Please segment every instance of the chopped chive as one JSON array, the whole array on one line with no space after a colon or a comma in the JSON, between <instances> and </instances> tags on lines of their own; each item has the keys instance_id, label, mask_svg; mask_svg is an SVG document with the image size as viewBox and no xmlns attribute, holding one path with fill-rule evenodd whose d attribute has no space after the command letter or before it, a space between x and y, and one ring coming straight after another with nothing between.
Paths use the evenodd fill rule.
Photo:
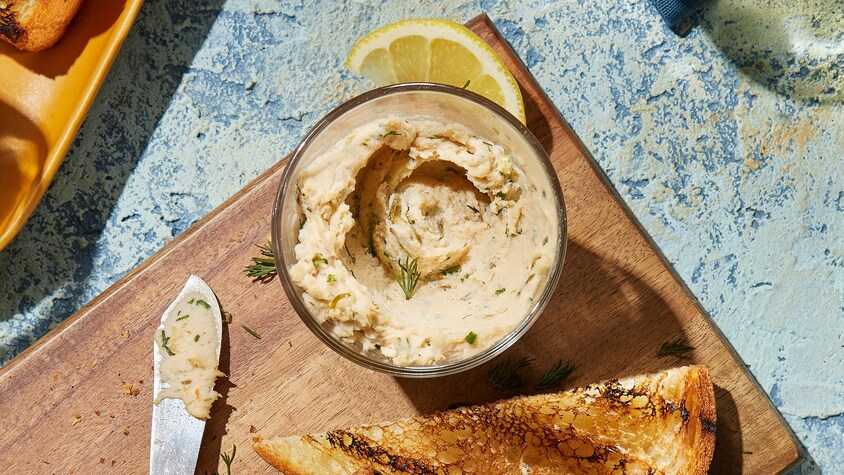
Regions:
<instances>
[{"instance_id":1,"label":"chopped chive","mask_svg":"<svg viewBox=\"0 0 844 475\"><path fill-rule=\"evenodd\" d=\"M242 325L243 329L248 333L254 337L258 339L262 339L261 335L256 332L245 325Z\"/></svg>"},{"instance_id":2,"label":"chopped chive","mask_svg":"<svg viewBox=\"0 0 844 475\"><path fill-rule=\"evenodd\" d=\"M195 303L200 306L204 307L205 309L209 309L210 307L210 305L205 301L201 299L197 299Z\"/></svg>"},{"instance_id":3,"label":"chopped chive","mask_svg":"<svg viewBox=\"0 0 844 475\"><path fill-rule=\"evenodd\" d=\"M470 331L465 337L465 341L471 345L475 342L477 338L477 334L474 334L476 333Z\"/></svg>"},{"instance_id":4,"label":"chopped chive","mask_svg":"<svg viewBox=\"0 0 844 475\"><path fill-rule=\"evenodd\" d=\"M467 205L469 209L470 209L474 212L478 214L480 214L480 211L475 207L471 205Z\"/></svg>"},{"instance_id":5,"label":"chopped chive","mask_svg":"<svg viewBox=\"0 0 844 475\"><path fill-rule=\"evenodd\" d=\"M197 335L194 337L194 341L197 342L199 341L200 335Z\"/></svg>"},{"instance_id":6,"label":"chopped chive","mask_svg":"<svg viewBox=\"0 0 844 475\"><path fill-rule=\"evenodd\" d=\"M336 282L337 280L335 275L333 274L328 274L327 278L327 282L331 283L332 282Z\"/></svg>"},{"instance_id":7,"label":"chopped chive","mask_svg":"<svg viewBox=\"0 0 844 475\"><path fill-rule=\"evenodd\" d=\"M188 301L188 304L194 304L195 300L196 299L192 299Z\"/></svg>"},{"instance_id":8,"label":"chopped chive","mask_svg":"<svg viewBox=\"0 0 844 475\"><path fill-rule=\"evenodd\" d=\"M321 266L319 265L324 265L328 263L329 262L325 259L323 258L314 258L312 261L314 266L317 267Z\"/></svg>"},{"instance_id":9,"label":"chopped chive","mask_svg":"<svg viewBox=\"0 0 844 475\"><path fill-rule=\"evenodd\" d=\"M506 197L506 195L502 192L497 192L496 195L499 199L505 199Z\"/></svg>"},{"instance_id":10,"label":"chopped chive","mask_svg":"<svg viewBox=\"0 0 844 475\"><path fill-rule=\"evenodd\" d=\"M543 239L542 243L543 245L547 244L548 240L548 237L547 236Z\"/></svg>"},{"instance_id":11,"label":"chopped chive","mask_svg":"<svg viewBox=\"0 0 844 475\"><path fill-rule=\"evenodd\" d=\"M469 87L471 81L469 80L468 79L462 87L464 89L468 88L468 85Z\"/></svg>"},{"instance_id":12,"label":"chopped chive","mask_svg":"<svg viewBox=\"0 0 844 475\"><path fill-rule=\"evenodd\" d=\"M493 144L492 143L485 141L483 141L481 142L489 147L491 147Z\"/></svg>"},{"instance_id":13,"label":"chopped chive","mask_svg":"<svg viewBox=\"0 0 844 475\"><path fill-rule=\"evenodd\" d=\"M500 295L505 292L506 289L504 288L500 288L495 291L495 295Z\"/></svg>"},{"instance_id":14,"label":"chopped chive","mask_svg":"<svg viewBox=\"0 0 844 475\"><path fill-rule=\"evenodd\" d=\"M456 265L451 267L447 268L442 271L441 272L442 275L449 275L454 274L460 272L461 268L461 266L460 265Z\"/></svg>"},{"instance_id":15,"label":"chopped chive","mask_svg":"<svg viewBox=\"0 0 844 475\"><path fill-rule=\"evenodd\" d=\"M176 319L176 321L179 321L187 318L191 315L188 314L185 314L185 315L181 317Z\"/></svg>"},{"instance_id":16,"label":"chopped chive","mask_svg":"<svg viewBox=\"0 0 844 475\"><path fill-rule=\"evenodd\" d=\"M389 136L398 135L402 135L397 132L393 130L391 130L381 136L382 139L387 137Z\"/></svg>"},{"instance_id":17,"label":"chopped chive","mask_svg":"<svg viewBox=\"0 0 844 475\"><path fill-rule=\"evenodd\" d=\"M162 348L166 350L170 356L174 356L175 354L169 347L169 341L170 337L166 336L165 330L161 329Z\"/></svg>"}]
</instances>

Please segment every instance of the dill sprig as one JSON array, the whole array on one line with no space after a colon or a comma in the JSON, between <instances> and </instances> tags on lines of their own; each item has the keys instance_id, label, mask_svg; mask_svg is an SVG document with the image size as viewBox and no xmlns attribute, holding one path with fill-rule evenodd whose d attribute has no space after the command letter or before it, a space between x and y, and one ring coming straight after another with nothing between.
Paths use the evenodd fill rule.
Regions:
<instances>
[{"instance_id":1,"label":"dill sprig","mask_svg":"<svg viewBox=\"0 0 844 475\"><path fill-rule=\"evenodd\" d=\"M248 277L252 278L256 281L269 282L277 275L277 271L271 244L269 242L265 244L256 246L261 250L261 257L251 257L253 264L245 267L244 271Z\"/></svg>"},{"instance_id":2,"label":"dill sprig","mask_svg":"<svg viewBox=\"0 0 844 475\"><path fill-rule=\"evenodd\" d=\"M696 348L692 346L687 345L684 338L680 337L673 341L662 343L656 354L658 356L667 356L671 355L678 356L682 356Z\"/></svg>"},{"instance_id":3,"label":"dill sprig","mask_svg":"<svg viewBox=\"0 0 844 475\"><path fill-rule=\"evenodd\" d=\"M523 385L523 381L517 373L522 369L531 365L535 361L531 358L523 357L515 361L511 362L508 356L492 368L488 374L487 379L496 389L507 389L517 387Z\"/></svg>"},{"instance_id":4,"label":"dill sprig","mask_svg":"<svg viewBox=\"0 0 844 475\"><path fill-rule=\"evenodd\" d=\"M231 475L231 466L233 462L236 455L236 445L233 445L231 456L224 452L220 455L227 468L227 475ZM216 470L213 475L221 475Z\"/></svg>"},{"instance_id":5,"label":"dill sprig","mask_svg":"<svg viewBox=\"0 0 844 475\"><path fill-rule=\"evenodd\" d=\"M570 359L564 362L561 358L557 363L546 371L540 378L536 386L536 390L545 390L555 388L576 369L576 366L572 364Z\"/></svg>"},{"instance_id":6,"label":"dill sprig","mask_svg":"<svg viewBox=\"0 0 844 475\"><path fill-rule=\"evenodd\" d=\"M418 257L411 260L408 256L402 264L401 258L397 260L401 272L395 276L398 283L405 294L406 300L410 299L413 292L418 283L420 275L417 268L418 262Z\"/></svg>"}]
</instances>

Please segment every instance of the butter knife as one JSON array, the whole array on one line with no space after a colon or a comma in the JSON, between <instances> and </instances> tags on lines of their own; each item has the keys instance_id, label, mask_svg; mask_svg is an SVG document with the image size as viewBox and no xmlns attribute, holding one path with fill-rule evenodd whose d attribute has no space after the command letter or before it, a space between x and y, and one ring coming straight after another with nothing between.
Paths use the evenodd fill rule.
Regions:
<instances>
[{"instance_id":1,"label":"butter knife","mask_svg":"<svg viewBox=\"0 0 844 475\"><path fill-rule=\"evenodd\" d=\"M191 275L179 295L161 316L161 325L156 331L157 340L153 343L154 367L154 381L150 460L150 475L178 475L194 473L204 430L206 424L205 420L194 417L188 412L184 400L176 398L164 398L159 403L155 403L162 391L170 385L161 378L162 351L171 351L162 346L162 340L166 346L168 338L164 334L165 322L179 318L178 314L188 314L186 306L201 303L208 306L205 310L211 310L214 318L214 327L216 331L216 352L215 369L219 362L222 328L222 314L212 290L201 278ZM159 334L166 340L158 339Z\"/></svg>"}]
</instances>

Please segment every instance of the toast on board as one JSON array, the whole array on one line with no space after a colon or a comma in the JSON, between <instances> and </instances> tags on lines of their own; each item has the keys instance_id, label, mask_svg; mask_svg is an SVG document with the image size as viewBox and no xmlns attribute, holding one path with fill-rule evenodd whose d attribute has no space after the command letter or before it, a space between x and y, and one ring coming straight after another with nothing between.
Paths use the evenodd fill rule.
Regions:
<instances>
[{"instance_id":1,"label":"toast on board","mask_svg":"<svg viewBox=\"0 0 844 475\"><path fill-rule=\"evenodd\" d=\"M253 448L266 461L287 475L338 474L442 474L465 473L490 474L663 474L702 475L706 473L712 457L715 441L715 398L708 370L703 366L686 366L657 373L604 382L562 392L521 397L379 424L334 430L321 434L265 439L255 436Z\"/></svg>"}]
</instances>

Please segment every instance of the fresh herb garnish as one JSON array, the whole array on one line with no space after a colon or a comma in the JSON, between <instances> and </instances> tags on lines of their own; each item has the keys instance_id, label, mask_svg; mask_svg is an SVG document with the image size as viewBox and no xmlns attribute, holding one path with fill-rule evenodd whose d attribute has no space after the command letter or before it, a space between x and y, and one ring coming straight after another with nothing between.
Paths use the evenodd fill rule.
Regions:
<instances>
[{"instance_id":1,"label":"fresh herb garnish","mask_svg":"<svg viewBox=\"0 0 844 475\"><path fill-rule=\"evenodd\" d=\"M313 262L314 267L319 267L320 265L324 265L328 264L328 261L326 259L322 258L313 258L312 262Z\"/></svg>"},{"instance_id":2,"label":"fresh herb garnish","mask_svg":"<svg viewBox=\"0 0 844 475\"><path fill-rule=\"evenodd\" d=\"M337 280L336 275L334 274L328 274L327 277L327 282L331 283L332 282L336 282Z\"/></svg>"},{"instance_id":3,"label":"fresh herb garnish","mask_svg":"<svg viewBox=\"0 0 844 475\"><path fill-rule=\"evenodd\" d=\"M225 310L222 310L222 312L223 322L227 324L231 324L232 320L232 318L231 313Z\"/></svg>"},{"instance_id":4,"label":"fresh herb garnish","mask_svg":"<svg viewBox=\"0 0 844 475\"><path fill-rule=\"evenodd\" d=\"M460 265L456 265L445 269L440 273L443 275L451 275L460 272L461 268L461 266Z\"/></svg>"},{"instance_id":5,"label":"fresh herb garnish","mask_svg":"<svg viewBox=\"0 0 844 475\"><path fill-rule=\"evenodd\" d=\"M245 325L242 325L243 329L248 333L254 337L258 339L262 339L261 335L256 332Z\"/></svg>"},{"instance_id":6,"label":"fresh herb garnish","mask_svg":"<svg viewBox=\"0 0 844 475\"><path fill-rule=\"evenodd\" d=\"M161 344L162 348L166 350L170 356L174 356L176 354L168 347L169 343L170 337L166 336L165 330L161 329L161 340L162 340Z\"/></svg>"},{"instance_id":7,"label":"fresh herb garnish","mask_svg":"<svg viewBox=\"0 0 844 475\"><path fill-rule=\"evenodd\" d=\"M751 451L742 451L742 454L748 455L752 455L754 453Z\"/></svg>"},{"instance_id":8,"label":"fresh herb garnish","mask_svg":"<svg viewBox=\"0 0 844 475\"><path fill-rule=\"evenodd\" d=\"M225 452L220 455L227 468L227 475L231 475L231 466L234 460L236 453L236 445L234 445L230 456ZM215 472L215 475L221 475L217 472Z\"/></svg>"},{"instance_id":9,"label":"fresh herb garnish","mask_svg":"<svg viewBox=\"0 0 844 475\"><path fill-rule=\"evenodd\" d=\"M190 316L189 314L185 314L185 315L176 319L176 321L180 321L189 317Z\"/></svg>"},{"instance_id":10,"label":"fresh herb garnish","mask_svg":"<svg viewBox=\"0 0 844 475\"><path fill-rule=\"evenodd\" d=\"M473 332L470 331L465 337L465 341L471 345L475 342L477 338L477 334Z\"/></svg>"},{"instance_id":11,"label":"fresh herb garnish","mask_svg":"<svg viewBox=\"0 0 844 475\"><path fill-rule=\"evenodd\" d=\"M397 132L393 130L391 130L381 136L382 139L387 137L389 136L398 135L402 135Z\"/></svg>"},{"instance_id":12,"label":"fresh herb garnish","mask_svg":"<svg viewBox=\"0 0 844 475\"><path fill-rule=\"evenodd\" d=\"M302 230L307 221L307 217L305 217L300 221L299 230Z\"/></svg>"},{"instance_id":13,"label":"fresh herb garnish","mask_svg":"<svg viewBox=\"0 0 844 475\"><path fill-rule=\"evenodd\" d=\"M199 299L195 301L196 305L202 306L203 308L208 309L210 308L210 305L205 301L201 299Z\"/></svg>"},{"instance_id":14,"label":"fresh herb garnish","mask_svg":"<svg viewBox=\"0 0 844 475\"><path fill-rule=\"evenodd\" d=\"M245 267L244 271L248 277L252 278L256 281L267 282L271 281L277 274L276 264L273 255L273 251L269 241L266 245L256 245L261 251L261 257L252 257L253 264Z\"/></svg>"},{"instance_id":15,"label":"fresh herb garnish","mask_svg":"<svg viewBox=\"0 0 844 475\"><path fill-rule=\"evenodd\" d=\"M545 237L542 242L542 246L543 245L547 244L548 240L548 237Z\"/></svg>"},{"instance_id":16,"label":"fresh herb garnish","mask_svg":"<svg viewBox=\"0 0 844 475\"><path fill-rule=\"evenodd\" d=\"M505 193L501 192L497 192L496 195L499 199L505 199L506 197Z\"/></svg>"},{"instance_id":17,"label":"fresh herb garnish","mask_svg":"<svg viewBox=\"0 0 844 475\"><path fill-rule=\"evenodd\" d=\"M197 335L194 337L194 341L197 342L199 341L200 335Z\"/></svg>"},{"instance_id":18,"label":"fresh herb garnish","mask_svg":"<svg viewBox=\"0 0 844 475\"><path fill-rule=\"evenodd\" d=\"M510 361L509 357L506 357L491 369L486 379L497 389L507 389L517 387L524 384L518 373L521 369L530 366L534 360L524 357L519 359L514 362Z\"/></svg>"},{"instance_id":19,"label":"fresh herb garnish","mask_svg":"<svg viewBox=\"0 0 844 475\"><path fill-rule=\"evenodd\" d=\"M395 278L403 291L407 300L409 300L416 286L417 286L420 275L417 268L418 258L411 259L408 256L402 264L401 258L397 260L400 270L400 274L396 275Z\"/></svg>"},{"instance_id":20,"label":"fresh herb garnish","mask_svg":"<svg viewBox=\"0 0 844 475\"><path fill-rule=\"evenodd\" d=\"M692 346L687 345L684 338L680 337L673 341L662 343L656 354L658 356L666 356L670 355L681 356L690 351L696 349Z\"/></svg>"},{"instance_id":21,"label":"fresh herb garnish","mask_svg":"<svg viewBox=\"0 0 844 475\"><path fill-rule=\"evenodd\" d=\"M464 89L468 88L468 85L469 87L471 81L469 80L467 80L465 84L461 87Z\"/></svg>"},{"instance_id":22,"label":"fresh herb garnish","mask_svg":"<svg viewBox=\"0 0 844 475\"><path fill-rule=\"evenodd\" d=\"M460 278L461 282L463 282L467 279L469 278L470 274L468 273L464 275Z\"/></svg>"},{"instance_id":23,"label":"fresh herb garnish","mask_svg":"<svg viewBox=\"0 0 844 475\"><path fill-rule=\"evenodd\" d=\"M482 143L489 147L491 147L493 144L489 142L485 141L482 141Z\"/></svg>"},{"instance_id":24,"label":"fresh herb garnish","mask_svg":"<svg viewBox=\"0 0 844 475\"><path fill-rule=\"evenodd\" d=\"M540 378L536 386L536 390L546 390L556 387L577 368L573 365L570 360L565 362L559 359L556 364L547 370Z\"/></svg>"},{"instance_id":25,"label":"fresh herb garnish","mask_svg":"<svg viewBox=\"0 0 844 475\"><path fill-rule=\"evenodd\" d=\"M500 288L496 290L495 293L496 296L500 295L505 292L506 289L504 288Z\"/></svg>"},{"instance_id":26,"label":"fresh herb garnish","mask_svg":"<svg viewBox=\"0 0 844 475\"><path fill-rule=\"evenodd\" d=\"M478 214L480 214L480 213L479 209L471 205L467 205L469 209Z\"/></svg>"}]
</instances>

